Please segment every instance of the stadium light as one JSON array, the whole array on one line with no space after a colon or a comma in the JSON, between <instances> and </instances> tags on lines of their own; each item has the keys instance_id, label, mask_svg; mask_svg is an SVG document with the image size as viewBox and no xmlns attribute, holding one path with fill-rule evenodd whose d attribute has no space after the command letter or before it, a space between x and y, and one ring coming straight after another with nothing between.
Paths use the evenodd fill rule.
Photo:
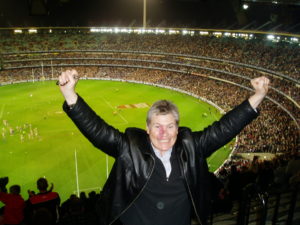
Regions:
<instances>
[{"instance_id":1,"label":"stadium light","mask_svg":"<svg viewBox=\"0 0 300 225\"><path fill-rule=\"evenodd\" d=\"M209 32L207 31L200 31L199 34L202 35L209 35Z\"/></svg>"},{"instance_id":2,"label":"stadium light","mask_svg":"<svg viewBox=\"0 0 300 225\"><path fill-rule=\"evenodd\" d=\"M114 28L114 33L119 33L120 31L120 29L118 28Z\"/></svg>"},{"instance_id":3,"label":"stadium light","mask_svg":"<svg viewBox=\"0 0 300 225\"><path fill-rule=\"evenodd\" d=\"M250 7L249 6L248 4L243 4L243 9L246 10Z\"/></svg>"},{"instance_id":4,"label":"stadium light","mask_svg":"<svg viewBox=\"0 0 300 225\"><path fill-rule=\"evenodd\" d=\"M161 34L165 33L165 30L161 29L156 29L155 32L157 34Z\"/></svg>"},{"instance_id":5,"label":"stadium light","mask_svg":"<svg viewBox=\"0 0 300 225\"><path fill-rule=\"evenodd\" d=\"M28 31L30 34L35 33L37 33L37 29L29 29Z\"/></svg>"},{"instance_id":6,"label":"stadium light","mask_svg":"<svg viewBox=\"0 0 300 225\"><path fill-rule=\"evenodd\" d=\"M222 36L222 33L220 32L213 32L213 35L219 38L220 37Z\"/></svg>"},{"instance_id":7,"label":"stadium light","mask_svg":"<svg viewBox=\"0 0 300 225\"><path fill-rule=\"evenodd\" d=\"M186 30L182 30L182 34L184 35L188 34L188 31Z\"/></svg>"},{"instance_id":8,"label":"stadium light","mask_svg":"<svg viewBox=\"0 0 300 225\"><path fill-rule=\"evenodd\" d=\"M99 32L100 30L101 29L94 28L90 28L90 32L94 33L95 32Z\"/></svg>"},{"instance_id":9,"label":"stadium light","mask_svg":"<svg viewBox=\"0 0 300 225\"><path fill-rule=\"evenodd\" d=\"M14 33L18 34L16 33L20 33L24 32L20 29L15 29L17 30L14 30Z\"/></svg>"},{"instance_id":10,"label":"stadium light","mask_svg":"<svg viewBox=\"0 0 300 225\"><path fill-rule=\"evenodd\" d=\"M178 34L179 32L175 30L169 30L169 34Z\"/></svg>"},{"instance_id":11,"label":"stadium light","mask_svg":"<svg viewBox=\"0 0 300 225\"><path fill-rule=\"evenodd\" d=\"M273 35L268 35L267 38L269 40L274 40L275 38L275 36Z\"/></svg>"}]
</instances>

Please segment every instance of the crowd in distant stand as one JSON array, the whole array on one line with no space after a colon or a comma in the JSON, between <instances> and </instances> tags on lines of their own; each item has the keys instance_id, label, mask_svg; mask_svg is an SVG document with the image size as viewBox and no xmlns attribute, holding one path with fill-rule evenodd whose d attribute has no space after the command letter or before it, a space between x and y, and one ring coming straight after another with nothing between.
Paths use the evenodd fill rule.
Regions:
<instances>
[{"instance_id":1,"label":"crowd in distant stand","mask_svg":"<svg viewBox=\"0 0 300 225\"><path fill-rule=\"evenodd\" d=\"M14 34L1 36L0 45L2 52L39 51L58 50L72 50L76 49L89 50L105 49L124 50L131 50L163 52L189 54L224 59L244 63L269 69L285 74L296 79L300 78L299 68L300 54L298 45L282 42L276 43L268 42L258 39L246 40L239 38L226 37L218 38L213 36L167 35L143 34L95 34L73 34L64 33L62 34L50 34L16 35Z\"/></svg>"}]
</instances>

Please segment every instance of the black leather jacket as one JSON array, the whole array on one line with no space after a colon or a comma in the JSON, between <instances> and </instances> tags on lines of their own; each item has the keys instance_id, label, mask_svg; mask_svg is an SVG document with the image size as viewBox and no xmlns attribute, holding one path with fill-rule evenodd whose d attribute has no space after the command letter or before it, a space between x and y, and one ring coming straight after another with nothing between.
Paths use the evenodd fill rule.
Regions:
<instances>
[{"instance_id":1,"label":"black leather jacket","mask_svg":"<svg viewBox=\"0 0 300 225\"><path fill-rule=\"evenodd\" d=\"M137 128L127 128L124 133L109 125L101 118L79 97L76 104L70 109L65 102L63 108L79 129L89 140L94 146L100 149L107 154L115 158L115 162L108 179L103 189L103 193L101 201L101 209L99 210L101 221L100 225L108 225L113 224L129 207L135 200L143 190L153 171L154 167L154 159L149 137L145 130ZM249 123L259 115L253 109L247 100L222 117L219 121L214 123L202 131L192 132L188 127L180 127L179 130L177 140L174 146L180 163L180 168L185 177L187 190L192 203L196 219L202 224L204 224L208 213L209 188L208 169L206 158L233 138Z\"/></svg>"}]
</instances>

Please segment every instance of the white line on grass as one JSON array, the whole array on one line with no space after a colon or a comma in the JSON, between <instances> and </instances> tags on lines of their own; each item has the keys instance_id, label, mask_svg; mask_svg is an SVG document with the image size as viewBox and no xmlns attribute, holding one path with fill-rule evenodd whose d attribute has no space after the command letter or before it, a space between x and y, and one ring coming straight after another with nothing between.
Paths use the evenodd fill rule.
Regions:
<instances>
[{"instance_id":1,"label":"white line on grass","mask_svg":"<svg viewBox=\"0 0 300 225\"><path fill-rule=\"evenodd\" d=\"M114 107L103 97L101 97L108 106L114 110ZM128 121L119 113L116 114L126 123L123 124L128 124Z\"/></svg>"},{"instance_id":2,"label":"white line on grass","mask_svg":"<svg viewBox=\"0 0 300 225\"><path fill-rule=\"evenodd\" d=\"M80 194L79 185L78 172L77 157L77 151L76 148L74 153L75 155L75 166L76 178L77 192L77 193L78 198Z\"/></svg>"}]
</instances>

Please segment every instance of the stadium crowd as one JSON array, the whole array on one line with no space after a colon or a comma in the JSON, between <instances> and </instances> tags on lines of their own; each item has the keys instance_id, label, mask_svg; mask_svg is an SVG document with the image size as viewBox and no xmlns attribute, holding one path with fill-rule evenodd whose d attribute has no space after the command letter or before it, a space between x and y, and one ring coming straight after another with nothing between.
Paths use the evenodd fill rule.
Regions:
<instances>
[{"instance_id":1,"label":"stadium crowd","mask_svg":"<svg viewBox=\"0 0 300 225\"><path fill-rule=\"evenodd\" d=\"M72 50L76 49L85 50L107 49L112 50L130 50L154 52L164 52L180 54L189 54L199 56L204 56L248 64L272 70L294 78L299 79L299 63L300 58L299 47L297 44L292 44L283 42L275 43L270 42L266 43L265 40L257 39L246 40L239 38L224 37L220 38L213 36L168 35L142 34L106 34L88 33L84 34L64 33L54 33L52 34L34 34L30 35L16 34L2 34L0 45L3 52L41 51L58 50Z\"/></svg>"}]
</instances>

